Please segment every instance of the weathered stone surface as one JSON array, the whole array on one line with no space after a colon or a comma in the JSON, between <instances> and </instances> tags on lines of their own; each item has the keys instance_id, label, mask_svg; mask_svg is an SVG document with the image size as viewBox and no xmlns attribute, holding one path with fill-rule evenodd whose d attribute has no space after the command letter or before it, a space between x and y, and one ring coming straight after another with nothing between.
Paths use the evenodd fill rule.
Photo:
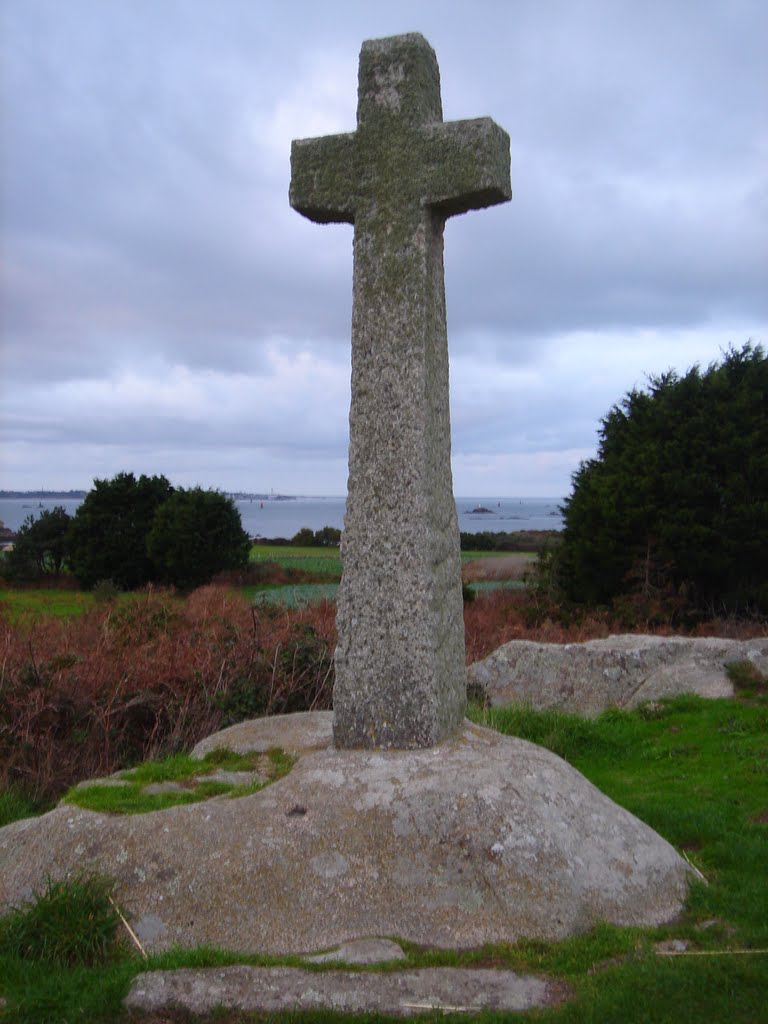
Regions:
<instances>
[{"instance_id":1,"label":"weathered stone surface","mask_svg":"<svg viewBox=\"0 0 768 1024\"><path fill-rule=\"evenodd\" d=\"M405 954L401 946L392 940L376 938L354 940L330 951L306 957L307 962L314 963L342 962L354 964L372 964L405 959Z\"/></svg>"},{"instance_id":2,"label":"weathered stone surface","mask_svg":"<svg viewBox=\"0 0 768 1024\"><path fill-rule=\"evenodd\" d=\"M356 133L293 142L290 200L293 207L314 221L355 223L349 481L342 549L343 574L338 596L334 734L337 748L410 748L432 745L461 726L466 700L459 538L450 464L449 373L443 271L443 228L447 217L510 199L509 136L490 119L443 123L437 58L423 36L414 34L364 42L361 52Z\"/></svg>"},{"instance_id":3,"label":"weathered stone surface","mask_svg":"<svg viewBox=\"0 0 768 1024\"><path fill-rule=\"evenodd\" d=\"M550 644L519 640L504 645L485 659L470 666L468 672L470 683L483 689L493 704L522 703L537 709L555 709L593 716L610 707L634 707L645 701L687 693L708 697L733 697L733 686L724 670L728 663L750 660L763 672L768 671L768 638L744 641L716 638L696 638L620 635L578 644Z\"/></svg>"},{"instance_id":4,"label":"weathered stone surface","mask_svg":"<svg viewBox=\"0 0 768 1024\"><path fill-rule=\"evenodd\" d=\"M437 747L407 751L374 752L327 749L302 755L289 775L255 794L125 817L107 816L64 805L41 817L16 822L0 830L0 910L42 888L47 876L57 879L95 868L116 879L118 897L149 949L210 944L237 950L307 954L371 935L388 935L432 946L459 948L528 936L554 940L589 928L599 919L627 925L656 925L677 915L686 893L688 866L661 837L611 801L560 758L529 743L466 723L461 732ZM273 719L276 735L285 735L287 726Z\"/></svg>"},{"instance_id":5,"label":"weathered stone surface","mask_svg":"<svg viewBox=\"0 0 768 1024\"><path fill-rule=\"evenodd\" d=\"M243 770L217 770L213 772L202 776L195 777L194 783L216 782L234 786L246 786L258 783L266 783L270 780L266 776L255 770L251 771Z\"/></svg>"},{"instance_id":6,"label":"weathered stone surface","mask_svg":"<svg viewBox=\"0 0 768 1024\"><path fill-rule=\"evenodd\" d=\"M150 783L146 785L142 788L143 793L150 795L156 795L170 793L185 793L191 791L193 784L186 784L176 781L169 780L160 782Z\"/></svg>"},{"instance_id":7,"label":"weathered stone surface","mask_svg":"<svg viewBox=\"0 0 768 1024\"><path fill-rule=\"evenodd\" d=\"M131 1009L153 1013L180 1009L199 1014L222 1008L254 1012L330 1009L350 1013L379 1013L410 1017L436 1010L460 1012L490 1010L522 1011L562 1001L564 986L560 983L507 971L436 968L389 973L371 973L332 971L317 973L294 968L262 968L234 966L219 969L165 971L140 974L134 980L124 1004Z\"/></svg>"},{"instance_id":8,"label":"weathered stone surface","mask_svg":"<svg viewBox=\"0 0 768 1024\"><path fill-rule=\"evenodd\" d=\"M192 757L202 759L209 753L220 748L241 754L254 752L265 753L274 748L279 748L293 756L327 748L332 743L333 729L333 712L299 712L287 715L248 720L236 724L205 738L192 749Z\"/></svg>"}]
</instances>

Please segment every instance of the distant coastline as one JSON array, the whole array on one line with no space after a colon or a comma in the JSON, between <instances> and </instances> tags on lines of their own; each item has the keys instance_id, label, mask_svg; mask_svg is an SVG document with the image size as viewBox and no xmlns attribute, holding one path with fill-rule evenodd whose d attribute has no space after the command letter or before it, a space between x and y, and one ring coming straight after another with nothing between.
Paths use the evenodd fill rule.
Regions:
<instances>
[{"instance_id":1,"label":"distant coastline","mask_svg":"<svg viewBox=\"0 0 768 1024\"><path fill-rule=\"evenodd\" d=\"M52 499L79 500L83 500L88 492L84 490L54 491L46 490L19 491L6 490L0 490L0 500L25 499L52 500Z\"/></svg>"},{"instance_id":2,"label":"distant coastline","mask_svg":"<svg viewBox=\"0 0 768 1024\"><path fill-rule=\"evenodd\" d=\"M343 530L346 505L345 496L313 497L272 493L250 494L246 492L229 492L235 501L245 530L251 537L272 538L292 538L300 529L307 528L317 531L327 526ZM559 530L563 528L560 497L530 498L493 496L487 495L455 496L460 531L472 533ZM70 515L74 515L88 492L79 490L57 491L39 489L32 491L0 491L0 520L11 530L18 530L29 515L35 517L60 505Z\"/></svg>"},{"instance_id":3,"label":"distant coastline","mask_svg":"<svg viewBox=\"0 0 768 1024\"><path fill-rule=\"evenodd\" d=\"M57 499L70 500L83 500L89 492L85 490L32 490L28 491L0 490L0 500L32 499L43 500L53 500ZM271 493L232 492L226 491L227 496L237 500L259 500L263 501L270 500L277 501L296 500L296 496Z\"/></svg>"}]
</instances>

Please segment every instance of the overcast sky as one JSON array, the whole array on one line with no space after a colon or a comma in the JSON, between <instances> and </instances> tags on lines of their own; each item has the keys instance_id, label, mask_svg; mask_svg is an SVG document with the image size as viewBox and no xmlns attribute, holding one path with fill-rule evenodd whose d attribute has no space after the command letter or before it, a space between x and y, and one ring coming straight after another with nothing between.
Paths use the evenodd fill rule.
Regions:
<instances>
[{"instance_id":1,"label":"overcast sky","mask_svg":"<svg viewBox=\"0 0 768 1024\"><path fill-rule=\"evenodd\" d=\"M122 470L165 474L177 485L308 494L346 493L353 228L312 224L288 207L290 141L355 128L358 54L362 40L411 31L423 32L438 54L445 120L491 116L511 135L513 201L451 219L446 227L446 284L451 371L454 489L457 495L562 496L579 461L593 454L600 416L648 374L709 364L730 344L768 341L768 61L768 4L763 0L389 0L385 3L283 0L4 0L0 6L0 271L2 275L0 488L82 488Z\"/></svg>"}]
</instances>

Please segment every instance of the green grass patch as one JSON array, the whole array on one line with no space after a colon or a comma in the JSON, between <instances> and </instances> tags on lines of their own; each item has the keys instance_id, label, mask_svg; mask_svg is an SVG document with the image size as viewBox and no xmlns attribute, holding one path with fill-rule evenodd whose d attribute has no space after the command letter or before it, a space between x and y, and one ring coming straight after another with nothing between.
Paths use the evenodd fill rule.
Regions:
<instances>
[{"instance_id":1,"label":"green grass patch","mask_svg":"<svg viewBox=\"0 0 768 1024\"><path fill-rule=\"evenodd\" d=\"M78 878L67 883L48 880L45 889L29 902L17 908L0 920L0 956L8 956L23 960L40 961L59 967L92 966L106 962L116 941L119 917L110 899L114 885L107 879L97 876Z\"/></svg>"},{"instance_id":2,"label":"green grass patch","mask_svg":"<svg viewBox=\"0 0 768 1024\"><path fill-rule=\"evenodd\" d=\"M94 812L125 815L154 812L175 806L197 803L214 797L225 796L233 798L252 794L287 774L295 763L295 759L277 747L265 753L238 754L224 749L213 750L200 761L185 754L177 754L161 760L150 761L120 773L107 784L97 783L72 787L65 795L62 801ZM205 778L219 770L231 772L257 771L266 781L255 780L241 784ZM161 792L148 792L146 787L164 783L179 784L185 788Z\"/></svg>"},{"instance_id":3,"label":"green grass patch","mask_svg":"<svg viewBox=\"0 0 768 1024\"><path fill-rule=\"evenodd\" d=\"M49 616L60 618L73 618L83 614L94 606L93 594L67 589L10 589L0 589L0 611L14 623L24 620L32 620Z\"/></svg>"},{"instance_id":4,"label":"green grass patch","mask_svg":"<svg viewBox=\"0 0 768 1024\"><path fill-rule=\"evenodd\" d=\"M0 792L0 828L14 821L39 815L48 809L48 805L35 799L17 786L13 786Z\"/></svg>"},{"instance_id":5,"label":"green grass patch","mask_svg":"<svg viewBox=\"0 0 768 1024\"><path fill-rule=\"evenodd\" d=\"M251 550L250 559L251 563L269 562L274 563L285 569L295 569L315 574L325 575L338 580L341 575L341 561L339 549L334 547L295 547L288 545L254 545Z\"/></svg>"}]
</instances>

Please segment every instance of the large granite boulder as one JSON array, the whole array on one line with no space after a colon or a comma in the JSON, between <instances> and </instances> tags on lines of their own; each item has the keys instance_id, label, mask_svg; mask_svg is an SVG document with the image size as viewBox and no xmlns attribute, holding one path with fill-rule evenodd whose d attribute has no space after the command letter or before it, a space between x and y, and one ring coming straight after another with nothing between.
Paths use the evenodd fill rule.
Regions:
<instances>
[{"instance_id":1,"label":"large granite boulder","mask_svg":"<svg viewBox=\"0 0 768 1024\"><path fill-rule=\"evenodd\" d=\"M749 660L762 672L768 672L768 638L741 641L717 638L693 638L640 635L619 635L583 643L557 644L517 640L505 644L483 660L469 666L469 683L484 693L492 704L521 703L538 710L555 709L593 717L609 707L630 708L647 701L688 693L709 697L731 697L735 691L725 669L729 663Z\"/></svg>"},{"instance_id":2,"label":"large granite boulder","mask_svg":"<svg viewBox=\"0 0 768 1024\"><path fill-rule=\"evenodd\" d=\"M366 936L396 936L422 944L458 948L520 938L560 939L604 920L624 925L656 925L672 919L681 909L687 890L688 866L665 840L601 793L571 766L547 750L469 723L439 746L422 750L388 752L317 749L324 733L330 740L329 714L259 720L250 726L255 750L286 742L300 757L290 774L255 794L126 817L108 816L64 805L41 817L16 822L0 830L0 910L28 897L50 877L59 879L87 869L104 872L117 881L117 897L148 949L209 944L236 950L281 954L316 951ZM249 748L245 724L228 733L240 750ZM227 739L226 732L211 740L214 747Z\"/></svg>"}]
</instances>

